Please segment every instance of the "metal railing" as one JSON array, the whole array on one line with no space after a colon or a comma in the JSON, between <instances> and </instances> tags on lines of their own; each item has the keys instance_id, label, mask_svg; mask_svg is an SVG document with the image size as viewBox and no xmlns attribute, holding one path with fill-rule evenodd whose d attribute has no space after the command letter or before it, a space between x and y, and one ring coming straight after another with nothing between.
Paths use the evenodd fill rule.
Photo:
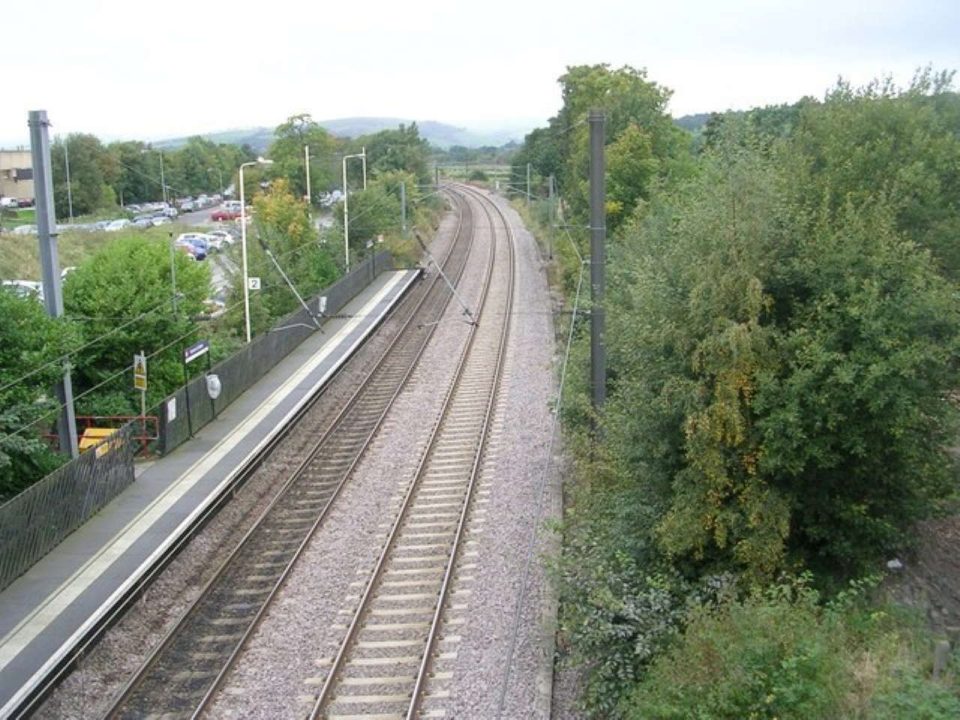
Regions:
<instances>
[{"instance_id":1,"label":"metal railing","mask_svg":"<svg viewBox=\"0 0 960 720\"><path fill-rule=\"evenodd\" d=\"M134 481L134 456L137 446L133 424L127 424L111 436L0 506L0 591L63 540L69 534L109 502L123 489Z\"/></svg>"}]
</instances>

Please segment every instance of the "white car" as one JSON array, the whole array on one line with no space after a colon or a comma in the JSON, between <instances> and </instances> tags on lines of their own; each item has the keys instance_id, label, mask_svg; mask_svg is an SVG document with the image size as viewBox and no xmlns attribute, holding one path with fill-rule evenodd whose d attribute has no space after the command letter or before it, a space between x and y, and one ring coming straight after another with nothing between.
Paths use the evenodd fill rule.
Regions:
<instances>
[{"instance_id":1,"label":"white car","mask_svg":"<svg viewBox=\"0 0 960 720\"><path fill-rule=\"evenodd\" d=\"M15 227L11 232L16 235L34 235L38 234L38 230L37 226L33 225L22 225Z\"/></svg>"},{"instance_id":2,"label":"white car","mask_svg":"<svg viewBox=\"0 0 960 720\"><path fill-rule=\"evenodd\" d=\"M18 208L18 199L11 197L2 197L0 200L0 207L5 208Z\"/></svg>"},{"instance_id":3,"label":"white car","mask_svg":"<svg viewBox=\"0 0 960 720\"><path fill-rule=\"evenodd\" d=\"M43 301L44 297L42 284L40 282L23 280L6 280L2 282L3 289L10 291L24 298L34 298L41 302Z\"/></svg>"},{"instance_id":4,"label":"white car","mask_svg":"<svg viewBox=\"0 0 960 720\"><path fill-rule=\"evenodd\" d=\"M207 243L210 248L219 252L228 247L232 246L235 242L234 236L230 233L224 230L215 230L206 234Z\"/></svg>"},{"instance_id":5,"label":"white car","mask_svg":"<svg viewBox=\"0 0 960 720\"><path fill-rule=\"evenodd\" d=\"M115 232L123 230L132 226L131 220L126 219L118 219L111 221L104 227L104 231L109 232Z\"/></svg>"}]
</instances>

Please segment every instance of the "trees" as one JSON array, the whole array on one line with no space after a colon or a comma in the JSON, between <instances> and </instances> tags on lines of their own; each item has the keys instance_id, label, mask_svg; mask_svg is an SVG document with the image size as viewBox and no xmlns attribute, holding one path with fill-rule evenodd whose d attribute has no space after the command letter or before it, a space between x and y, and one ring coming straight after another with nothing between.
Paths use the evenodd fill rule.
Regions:
<instances>
[{"instance_id":1,"label":"trees","mask_svg":"<svg viewBox=\"0 0 960 720\"><path fill-rule=\"evenodd\" d=\"M78 397L91 388L102 385L103 391L78 401L77 414L131 415L139 412L138 398L129 386L129 378L114 377L131 363L133 355L143 350L149 355L160 350L162 354L151 359L148 403L158 402L183 381L180 352L194 325L191 318L198 314L211 289L208 265L189 260L183 252L175 252L177 291L177 314L173 313L170 246L167 242L137 236L119 237L74 271L64 286L64 312L80 326L85 347L74 356L73 384Z\"/></svg>"},{"instance_id":2,"label":"trees","mask_svg":"<svg viewBox=\"0 0 960 720\"><path fill-rule=\"evenodd\" d=\"M261 332L270 327L273 321L296 308L299 302L267 255L264 248L268 248L281 268L303 297L309 297L335 280L339 272L328 250L318 242L317 230L312 224L306 203L294 196L285 180L281 178L273 181L267 192L257 194L253 203L255 209L254 224L248 231L248 254L249 274L261 278L262 291L250 294L251 325L253 332ZM234 276L229 303L233 309L228 313L227 321L239 336L243 331L242 285L239 276Z\"/></svg>"},{"instance_id":3,"label":"trees","mask_svg":"<svg viewBox=\"0 0 960 720\"><path fill-rule=\"evenodd\" d=\"M105 206L106 173L112 169L105 149L98 138L92 135L78 133L69 135L64 139L57 138L51 146L51 157L56 217L61 218L69 217L68 198L66 183L66 161L65 148L69 155L72 203L74 215L87 214Z\"/></svg>"},{"instance_id":4,"label":"trees","mask_svg":"<svg viewBox=\"0 0 960 720\"><path fill-rule=\"evenodd\" d=\"M397 130L386 130L356 139L352 145L365 147L369 172L374 175L392 171L401 171L412 174L419 183L430 183L430 175L427 166L429 146L426 140L420 137L416 122L409 125L401 124Z\"/></svg>"},{"instance_id":5,"label":"trees","mask_svg":"<svg viewBox=\"0 0 960 720\"><path fill-rule=\"evenodd\" d=\"M56 401L51 398L51 387L62 377L63 367L54 360L66 354L76 341L74 329L66 323L49 317L41 304L30 298L22 298L3 288L0 292L0 315L4 320L0 325L0 502L13 496L56 467L62 461L39 436L55 422L58 410Z\"/></svg>"},{"instance_id":6,"label":"trees","mask_svg":"<svg viewBox=\"0 0 960 720\"><path fill-rule=\"evenodd\" d=\"M337 175L333 155L336 143L333 137L315 122L309 114L298 114L290 117L275 129L275 139L268 151L269 157L275 162L269 175L285 179L289 189L298 197L302 197L306 194L305 160L304 148L309 145L311 157L310 169L312 193L332 189L336 184Z\"/></svg>"}]
</instances>

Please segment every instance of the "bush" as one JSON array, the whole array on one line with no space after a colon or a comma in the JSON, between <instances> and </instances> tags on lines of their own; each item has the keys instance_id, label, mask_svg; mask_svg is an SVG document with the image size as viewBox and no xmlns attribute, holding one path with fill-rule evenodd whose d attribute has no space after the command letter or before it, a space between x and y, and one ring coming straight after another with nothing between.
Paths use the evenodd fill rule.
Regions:
<instances>
[{"instance_id":1,"label":"bush","mask_svg":"<svg viewBox=\"0 0 960 720\"><path fill-rule=\"evenodd\" d=\"M908 632L897 630L890 614L867 608L859 599L822 606L818 594L803 580L775 585L744 600L729 600L717 606L699 605L691 613L684 634L668 652L660 656L620 709L627 720L739 720L743 718L777 718L781 720L807 720L814 718L925 718L935 720L960 717L960 701L939 683L929 680L914 637Z\"/></svg>"},{"instance_id":2,"label":"bush","mask_svg":"<svg viewBox=\"0 0 960 720\"><path fill-rule=\"evenodd\" d=\"M899 234L881 196L847 208L838 217L798 207L781 157L768 155L741 141L729 143L707 161L702 175L673 197L658 203L627 233L613 260L609 322L611 401L608 413L611 446L626 461L637 482L652 483L665 495L667 510L655 531L663 548L674 557L746 570L758 579L769 578L793 559L817 563L830 570L854 573L903 540L903 530L948 492L955 471L944 450L952 438L956 413L945 399L955 380L960 320L952 286L939 276L929 255Z\"/></svg>"}]
</instances>

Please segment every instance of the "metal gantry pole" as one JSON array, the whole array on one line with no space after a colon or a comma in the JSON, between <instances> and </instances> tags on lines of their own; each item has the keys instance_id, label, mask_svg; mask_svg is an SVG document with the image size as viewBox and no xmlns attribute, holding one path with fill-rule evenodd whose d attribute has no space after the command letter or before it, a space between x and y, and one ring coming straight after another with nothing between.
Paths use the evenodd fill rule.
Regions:
<instances>
[{"instance_id":1,"label":"metal gantry pole","mask_svg":"<svg viewBox=\"0 0 960 720\"><path fill-rule=\"evenodd\" d=\"M595 110L589 113L590 143L590 217L591 239L591 381L593 409L600 412L606 397L606 367L604 333L605 247L605 169L604 154L605 132L605 114Z\"/></svg>"},{"instance_id":2,"label":"metal gantry pole","mask_svg":"<svg viewBox=\"0 0 960 720\"><path fill-rule=\"evenodd\" d=\"M59 266L49 139L49 121L45 110L29 111L28 120L31 142L32 166L36 200L36 216L45 308L51 317L60 317L64 314ZM55 388L55 393L61 409L57 424L61 451L68 451L73 458L79 456L70 366L67 361L64 365L62 378Z\"/></svg>"},{"instance_id":3,"label":"metal gantry pole","mask_svg":"<svg viewBox=\"0 0 960 720\"><path fill-rule=\"evenodd\" d=\"M530 203L531 193L531 163L526 163L526 203L529 208Z\"/></svg>"},{"instance_id":4,"label":"metal gantry pole","mask_svg":"<svg viewBox=\"0 0 960 720\"><path fill-rule=\"evenodd\" d=\"M403 236L406 236L407 225L406 212L406 197L405 182L401 181L400 186L401 214L401 228Z\"/></svg>"}]
</instances>

